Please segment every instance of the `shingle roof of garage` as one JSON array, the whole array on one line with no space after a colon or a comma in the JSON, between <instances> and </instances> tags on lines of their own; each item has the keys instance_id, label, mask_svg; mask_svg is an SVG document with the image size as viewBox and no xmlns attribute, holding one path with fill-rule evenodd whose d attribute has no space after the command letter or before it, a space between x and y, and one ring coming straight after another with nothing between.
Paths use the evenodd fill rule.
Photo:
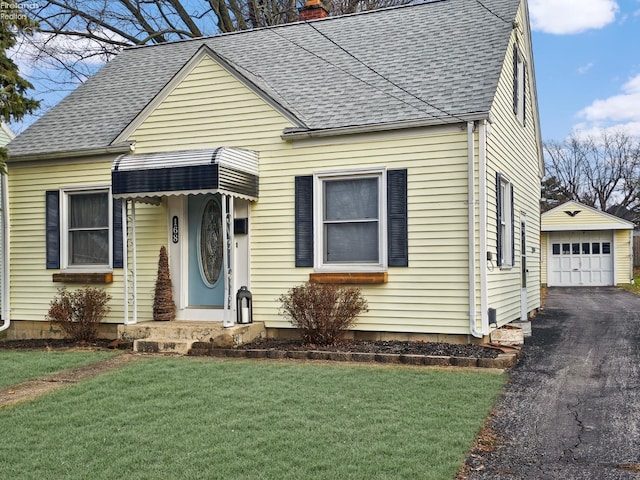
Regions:
<instances>
[{"instance_id":1,"label":"shingle roof of garage","mask_svg":"<svg viewBox=\"0 0 640 480\"><path fill-rule=\"evenodd\" d=\"M305 22L159 45L126 49L8 145L12 157L108 147L204 44L296 120L294 128L311 130L426 120L448 122L470 115L488 113L492 104L520 0L432 0L424 3L311 22Z\"/></svg>"}]
</instances>

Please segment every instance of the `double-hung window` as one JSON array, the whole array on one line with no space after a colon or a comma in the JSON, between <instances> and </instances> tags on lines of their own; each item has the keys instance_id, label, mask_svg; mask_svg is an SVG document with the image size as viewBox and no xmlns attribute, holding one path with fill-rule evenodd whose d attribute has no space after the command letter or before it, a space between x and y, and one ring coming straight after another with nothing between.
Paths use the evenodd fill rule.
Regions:
<instances>
[{"instance_id":1,"label":"double-hung window","mask_svg":"<svg viewBox=\"0 0 640 480\"><path fill-rule=\"evenodd\" d=\"M319 269L330 270L349 266L357 270L386 269L386 237L385 204L386 192L384 171L367 171L367 172L348 174L319 174L315 176L316 188L316 197L314 203L317 210L317 231L320 233L316 247L316 264Z\"/></svg>"},{"instance_id":2,"label":"double-hung window","mask_svg":"<svg viewBox=\"0 0 640 480\"><path fill-rule=\"evenodd\" d=\"M62 244L63 250L66 254L66 262L62 263L70 268L75 267L79 268L100 266L107 267L111 266L110 230L111 220L110 197L108 189L85 191L63 191L63 221Z\"/></svg>"},{"instance_id":3,"label":"double-hung window","mask_svg":"<svg viewBox=\"0 0 640 480\"><path fill-rule=\"evenodd\" d=\"M497 206L497 262L499 267L504 268L510 268L514 266L515 262L515 243L514 220L514 190L513 185L503 174L499 173L496 176Z\"/></svg>"},{"instance_id":4,"label":"double-hung window","mask_svg":"<svg viewBox=\"0 0 640 480\"><path fill-rule=\"evenodd\" d=\"M109 186L83 187L64 187L58 190L46 191L46 265L48 269L56 269L100 272L122 267L122 229L120 201L112 200Z\"/></svg>"},{"instance_id":5,"label":"double-hung window","mask_svg":"<svg viewBox=\"0 0 640 480\"><path fill-rule=\"evenodd\" d=\"M295 178L295 266L300 267L313 267L318 272L383 272L389 267L408 267L407 169L391 170L384 168L367 168L363 169L322 172Z\"/></svg>"}]
</instances>

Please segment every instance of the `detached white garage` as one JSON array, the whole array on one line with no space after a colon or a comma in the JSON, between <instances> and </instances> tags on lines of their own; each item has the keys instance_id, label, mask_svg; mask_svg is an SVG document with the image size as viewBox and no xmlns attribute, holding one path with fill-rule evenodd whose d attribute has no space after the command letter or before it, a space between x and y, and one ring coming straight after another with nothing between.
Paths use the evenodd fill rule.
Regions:
<instances>
[{"instance_id":1,"label":"detached white garage","mask_svg":"<svg viewBox=\"0 0 640 480\"><path fill-rule=\"evenodd\" d=\"M633 223L632 223L571 200L541 215L541 266L542 284L549 286L606 286L631 283L633 276Z\"/></svg>"}]
</instances>

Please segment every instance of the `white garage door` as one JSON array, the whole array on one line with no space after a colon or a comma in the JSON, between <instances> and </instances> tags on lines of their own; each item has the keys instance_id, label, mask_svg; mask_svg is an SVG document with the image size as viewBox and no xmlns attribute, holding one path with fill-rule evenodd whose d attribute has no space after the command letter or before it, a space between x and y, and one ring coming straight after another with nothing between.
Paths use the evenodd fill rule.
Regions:
<instances>
[{"instance_id":1,"label":"white garage door","mask_svg":"<svg viewBox=\"0 0 640 480\"><path fill-rule=\"evenodd\" d=\"M578 232L551 232L550 237L550 244L548 253L549 263L549 286L600 286L613 285L613 237L611 231L580 231Z\"/></svg>"}]
</instances>

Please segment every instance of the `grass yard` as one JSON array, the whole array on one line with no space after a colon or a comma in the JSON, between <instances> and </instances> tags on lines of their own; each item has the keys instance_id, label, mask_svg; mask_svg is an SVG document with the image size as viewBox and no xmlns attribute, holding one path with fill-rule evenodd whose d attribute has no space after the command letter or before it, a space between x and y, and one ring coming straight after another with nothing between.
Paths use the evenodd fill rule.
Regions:
<instances>
[{"instance_id":1,"label":"grass yard","mask_svg":"<svg viewBox=\"0 0 640 480\"><path fill-rule=\"evenodd\" d=\"M30 351L0 350L0 364L1 368L0 383L0 388L41 377L56 372L96 362L114 356L117 352L85 351Z\"/></svg>"},{"instance_id":2,"label":"grass yard","mask_svg":"<svg viewBox=\"0 0 640 480\"><path fill-rule=\"evenodd\" d=\"M634 284L624 285L620 285L622 288L636 294L636 295L640 295L640 269L636 268L634 268L633 274L634 280Z\"/></svg>"},{"instance_id":3,"label":"grass yard","mask_svg":"<svg viewBox=\"0 0 640 480\"><path fill-rule=\"evenodd\" d=\"M35 401L0 410L0 430L5 440L0 457L0 471L3 478L20 479L275 479L330 479L431 479L452 480L506 380L506 375L493 372L382 366L153 357L50 394Z\"/></svg>"}]
</instances>

